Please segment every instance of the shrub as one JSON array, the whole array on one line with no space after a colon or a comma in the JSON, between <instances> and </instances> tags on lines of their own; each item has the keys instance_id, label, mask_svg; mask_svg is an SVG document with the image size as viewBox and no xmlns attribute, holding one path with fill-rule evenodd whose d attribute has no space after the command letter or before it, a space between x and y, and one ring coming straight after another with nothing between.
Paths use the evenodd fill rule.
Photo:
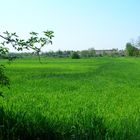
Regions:
<instances>
[{"instance_id":1,"label":"shrub","mask_svg":"<svg viewBox=\"0 0 140 140\"><path fill-rule=\"evenodd\" d=\"M73 52L71 56L73 60L74 59L80 59L80 55L76 52Z\"/></svg>"}]
</instances>

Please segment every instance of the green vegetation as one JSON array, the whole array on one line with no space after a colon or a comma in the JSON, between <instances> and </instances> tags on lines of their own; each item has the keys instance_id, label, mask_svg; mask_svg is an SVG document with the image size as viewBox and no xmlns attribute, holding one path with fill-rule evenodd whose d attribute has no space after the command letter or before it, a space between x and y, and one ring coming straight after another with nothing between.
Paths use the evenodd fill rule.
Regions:
<instances>
[{"instance_id":1,"label":"green vegetation","mask_svg":"<svg viewBox=\"0 0 140 140\"><path fill-rule=\"evenodd\" d=\"M76 52L73 52L71 56L72 59L80 59L80 55Z\"/></svg>"},{"instance_id":2,"label":"green vegetation","mask_svg":"<svg viewBox=\"0 0 140 140\"><path fill-rule=\"evenodd\" d=\"M32 51L37 54L40 62L40 55L41 50L45 45L51 43L52 45L52 38L54 37L53 33L55 32L51 31L44 31L43 34L44 35L43 37L39 37L39 34L35 32L30 32L30 37L26 40L19 38L19 36L15 33L17 32L11 33L10 34L7 30L5 33L4 31L2 36L0 33L0 38L4 39L0 42L0 58L8 59L9 61L10 62L17 58L18 58L17 55L14 56L9 53L9 49L8 45L11 45L14 49L18 51L28 50ZM4 68L5 68L4 65L0 65L0 86L4 86L9 88L10 84L9 78L5 75ZM3 92L0 91L0 96L3 96Z\"/></svg>"},{"instance_id":3,"label":"green vegetation","mask_svg":"<svg viewBox=\"0 0 140 140\"><path fill-rule=\"evenodd\" d=\"M10 83L9 78L5 75L4 71L5 67L2 65L0 65L0 86L3 87L4 86L9 87ZM0 96L4 96L2 94L2 91L0 91Z\"/></svg>"},{"instance_id":4,"label":"green vegetation","mask_svg":"<svg viewBox=\"0 0 140 140\"><path fill-rule=\"evenodd\" d=\"M129 56L139 56L140 52L140 50L138 48L133 45L131 44L133 43L127 43L126 46L126 55Z\"/></svg>"},{"instance_id":5,"label":"green vegetation","mask_svg":"<svg viewBox=\"0 0 140 140\"><path fill-rule=\"evenodd\" d=\"M0 63L7 66L6 73L11 82L11 89L3 88L4 94L4 98L0 97L0 140L11 139L9 140L26 139L58 139L62 140L65 139L69 140L70 139L104 140L139 140L140 138L139 132L140 128L140 58L118 58L98 57L100 58L84 59L59 59L47 58L49 59L42 58L42 64L40 64L36 58L28 59L19 59L14 61L9 65L6 60L0 60Z\"/></svg>"}]
</instances>

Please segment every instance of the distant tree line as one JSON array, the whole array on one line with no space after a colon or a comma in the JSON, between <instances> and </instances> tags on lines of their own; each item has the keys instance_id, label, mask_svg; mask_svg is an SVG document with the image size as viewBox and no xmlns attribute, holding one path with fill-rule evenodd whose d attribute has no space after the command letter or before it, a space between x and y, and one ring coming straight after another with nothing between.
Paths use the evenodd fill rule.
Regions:
<instances>
[{"instance_id":1,"label":"distant tree line","mask_svg":"<svg viewBox=\"0 0 140 140\"><path fill-rule=\"evenodd\" d=\"M114 57L115 56L123 56L125 55L125 51L123 50L114 49L108 50L95 50L94 48L90 48L86 50L76 51L72 50L68 50L62 51L63 50L52 51L44 52L40 53L41 58L42 57L46 57L61 58L70 58L75 59L84 58L97 57L110 56ZM35 53L27 52L23 52L21 53L9 53L5 55L0 55L0 58L7 59L10 61L11 61L18 58L25 58L34 57L38 55Z\"/></svg>"},{"instance_id":2,"label":"distant tree line","mask_svg":"<svg viewBox=\"0 0 140 140\"><path fill-rule=\"evenodd\" d=\"M40 54L43 56L52 57L66 58L69 57L77 59L75 58L79 59L80 58L91 57L95 57L96 55L95 50L93 47L92 49L77 51L72 50L62 51L61 50L55 51L51 51Z\"/></svg>"},{"instance_id":3,"label":"distant tree line","mask_svg":"<svg viewBox=\"0 0 140 140\"><path fill-rule=\"evenodd\" d=\"M110 56L123 56L125 55L125 51L123 50L114 49L108 50L95 50L94 48L90 48L86 50L79 50L75 51L73 50L61 51L63 50L53 51L43 52L41 55L41 56L48 57L64 58L74 58L72 59L76 58L74 59L78 58L76 59L83 58L97 57Z\"/></svg>"},{"instance_id":4,"label":"distant tree line","mask_svg":"<svg viewBox=\"0 0 140 140\"><path fill-rule=\"evenodd\" d=\"M42 52L40 53L40 57L45 57L62 58L69 58L76 59L85 58L98 57L109 56L114 57L131 56L140 56L140 45L137 44L139 43L132 43L128 42L127 44L126 42L125 50L112 49L108 50L95 50L94 48L90 48L86 50L76 50L78 51L71 50L67 50L61 51L63 50L52 51ZM7 60L12 61L18 58L23 58L38 57L38 54L33 52L20 52L22 53L17 52L19 53L12 53L2 54L1 53L0 58L5 59L9 59Z\"/></svg>"}]
</instances>

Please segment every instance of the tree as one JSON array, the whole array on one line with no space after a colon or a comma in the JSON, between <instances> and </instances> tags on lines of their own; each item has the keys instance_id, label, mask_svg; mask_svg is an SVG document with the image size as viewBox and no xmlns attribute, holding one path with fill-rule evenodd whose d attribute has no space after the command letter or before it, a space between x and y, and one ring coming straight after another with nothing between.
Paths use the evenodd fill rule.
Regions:
<instances>
[{"instance_id":1,"label":"tree","mask_svg":"<svg viewBox=\"0 0 140 140\"><path fill-rule=\"evenodd\" d=\"M125 52L126 50L126 55L129 56L138 56L139 54L139 49L137 48L133 45L131 44L133 43L127 43L126 45Z\"/></svg>"},{"instance_id":2,"label":"tree","mask_svg":"<svg viewBox=\"0 0 140 140\"><path fill-rule=\"evenodd\" d=\"M96 53L94 48L89 48L88 51L89 53L89 57L93 57L97 54Z\"/></svg>"},{"instance_id":3,"label":"tree","mask_svg":"<svg viewBox=\"0 0 140 140\"><path fill-rule=\"evenodd\" d=\"M87 50L82 50L80 53L82 58L83 57L95 57L96 55L95 49L94 48L90 48Z\"/></svg>"},{"instance_id":4,"label":"tree","mask_svg":"<svg viewBox=\"0 0 140 140\"><path fill-rule=\"evenodd\" d=\"M7 54L9 51L8 45L10 45L15 49L19 51L27 50L31 50L35 52L39 57L39 62L40 60L40 58L39 53L40 53L42 48L47 44L51 43L52 45L52 39L54 36L54 32L52 31L45 31L43 32L44 36L43 37L39 37L39 34L35 32L30 32L30 37L26 40L19 38L19 36L15 33L10 33L7 31L2 33L4 34L0 36L3 40L0 44L0 55ZM9 87L10 84L9 79L6 75L5 76L4 69L5 67L2 65L0 65L0 85L1 87L5 86ZM0 95L2 95L2 92L0 92Z\"/></svg>"}]
</instances>

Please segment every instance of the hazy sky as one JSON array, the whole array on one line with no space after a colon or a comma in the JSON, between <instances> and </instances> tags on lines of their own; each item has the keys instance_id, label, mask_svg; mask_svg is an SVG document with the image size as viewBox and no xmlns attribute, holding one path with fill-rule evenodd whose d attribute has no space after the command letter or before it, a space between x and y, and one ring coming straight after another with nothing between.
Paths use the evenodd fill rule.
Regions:
<instances>
[{"instance_id":1,"label":"hazy sky","mask_svg":"<svg viewBox=\"0 0 140 140\"><path fill-rule=\"evenodd\" d=\"M106 49L115 48L124 49L126 42L131 40L132 38L135 39L140 35L140 0L0 0L0 33L6 30L10 32L16 32L23 37L26 37L30 31L34 31L39 32L46 30L53 30L55 37L53 40L53 45L47 46L45 50L59 50L57 49L66 50L78 50L87 49L93 47L96 49Z\"/></svg>"}]
</instances>

